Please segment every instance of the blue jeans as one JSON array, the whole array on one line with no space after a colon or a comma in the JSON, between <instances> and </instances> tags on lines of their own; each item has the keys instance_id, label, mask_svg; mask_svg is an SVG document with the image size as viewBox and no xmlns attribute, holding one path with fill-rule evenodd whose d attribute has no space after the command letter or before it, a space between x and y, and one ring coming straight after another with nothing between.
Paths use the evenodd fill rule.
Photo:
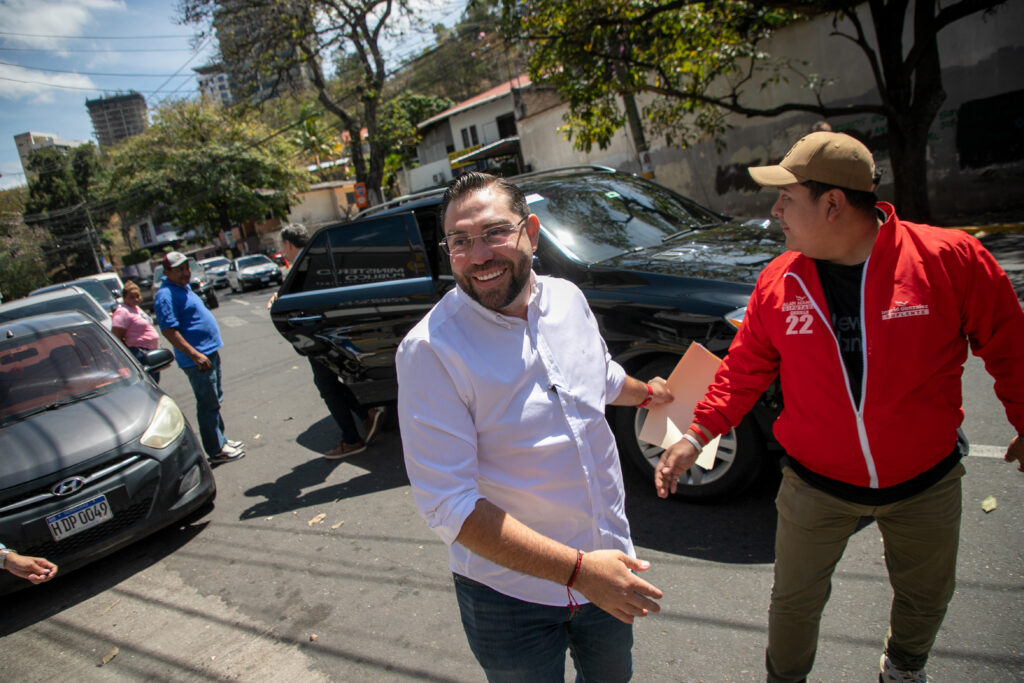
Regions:
<instances>
[{"instance_id":1,"label":"blue jeans","mask_svg":"<svg viewBox=\"0 0 1024 683\"><path fill-rule=\"evenodd\" d=\"M570 651L577 674L576 682L618 682L631 680L632 672L631 650L633 643L632 626L624 623L589 602L571 615L568 606L549 606L530 603L504 595L480 583L457 574L453 575L463 625L472 651L491 682L514 683L564 682L566 648Z\"/></svg>"},{"instance_id":2,"label":"blue jeans","mask_svg":"<svg viewBox=\"0 0 1024 683\"><path fill-rule=\"evenodd\" d=\"M211 363L211 368L207 371L201 371L195 366L182 368L190 382L196 401L197 420L202 444L207 456L213 456L220 452L225 443L224 426L220 411L223 394L221 380L221 364L218 352L207 355Z\"/></svg>"}]
</instances>

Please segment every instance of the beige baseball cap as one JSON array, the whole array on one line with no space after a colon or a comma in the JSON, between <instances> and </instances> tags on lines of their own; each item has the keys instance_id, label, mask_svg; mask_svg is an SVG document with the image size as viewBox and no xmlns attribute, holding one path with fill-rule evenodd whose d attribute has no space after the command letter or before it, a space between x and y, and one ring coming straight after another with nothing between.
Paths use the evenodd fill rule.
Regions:
<instances>
[{"instance_id":1,"label":"beige baseball cap","mask_svg":"<svg viewBox=\"0 0 1024 683\"><path fill-rule=\"evenodd\" d=\"M871 154L867 147L851 136L841 133L823 131L811 133L803 137L790 149L778 165L771 166L749 167L748 171L755 182L763 186L775 187L810 181L815 181L851 190L871 192L875 189L875 165Z\"/></svg>"}]
</instances>

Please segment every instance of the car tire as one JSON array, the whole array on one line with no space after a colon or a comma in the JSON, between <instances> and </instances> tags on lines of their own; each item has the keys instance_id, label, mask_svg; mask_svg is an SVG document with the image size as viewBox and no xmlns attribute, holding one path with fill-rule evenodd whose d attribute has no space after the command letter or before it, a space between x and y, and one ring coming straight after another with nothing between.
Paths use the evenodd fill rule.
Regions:
<instances>
[{"instance_id":1,"label":"car tire","mask_svg":"<svg viewBox=\"0 0 1024 683\"><path fill-rule=\"evenodd\" d=\"M218 308L219 304L219 301L216 294L214 289L212 287L207 294L206 301L208 309L212 310Z\"/></svg>"},{"instance_id":2,"label":"car tire","mask_svg":"<svg viewBox=\"0 0 1024 683\"><path fill-rule=\"evenodd\" d=\"M741 495L758 479L764 467L766 456L765 441L752 416L747 415L736 429L722 435L712 469L707 470L695 465L680 478L675 498L690 502L714 502ZM648 411L631 407L612 407L610 411L612 427L618 443L621 457L640 469L653 482L655 468L663 451L661 448L639 440L638 436ZM646 379L658 376L668 378L678 361L677 357L662 357L643 367L635 376Z\"/></svg>"}]
</instances>

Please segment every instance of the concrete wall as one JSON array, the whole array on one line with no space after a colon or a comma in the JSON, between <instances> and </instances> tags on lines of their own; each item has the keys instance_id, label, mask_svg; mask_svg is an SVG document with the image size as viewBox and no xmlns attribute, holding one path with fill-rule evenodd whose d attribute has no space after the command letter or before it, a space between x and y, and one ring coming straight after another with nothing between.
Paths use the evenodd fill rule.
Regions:
<instances>
[{"instance_id":1,"label":"concrete wall","mask_svg":"<svg viewBox=\"0 0 1024 683\"><path fill-rule=\"evenodd\" d=\"M1024 52L1019 29L1024 25L1024 2L1010 1L990 17L974 15L946 28L939 38L946 100L931 130L929 187L935 218L948 221L992 212L1024 214L1024 194L1019 191L1024 176L1024 149L996 149L991 162L979 150L999 146L1002 132L1020 142L1024 137ZM775 118L730 117L729 123L736 127L725 136L726 148L719 153L712 141L699 141L688 148L666 147L661 139L648 138L657 181L716 209L730 214L756 216L767 213L773 200L772 194L753 187L745 170L747 166L776 162L799 137L810 131L818 116L797 113ZM850 41L831 35L831 15L781 30L763 46L767 53L805 61L804 73L817 73L836 82L824 90L827 104L872 103L879 101L864 55ZM629 136L620 130L610 148L586 155L575 151L559 130L566 105L527 109L527 117L519 122L525 162L536 170L580 163L597 163L636 173L640 172ZM892 174L888 159L885 118L865 115L830 119L833 129L854 132L870 146L884 175L878 194L884 199L891 199ZM813 102L811 94L797 79L766 88L753 106L767 106L792 101ZM870 28L866 5L861 20ZM908 30L905 46L912 42Z\"/></svg>"}]
</instances>

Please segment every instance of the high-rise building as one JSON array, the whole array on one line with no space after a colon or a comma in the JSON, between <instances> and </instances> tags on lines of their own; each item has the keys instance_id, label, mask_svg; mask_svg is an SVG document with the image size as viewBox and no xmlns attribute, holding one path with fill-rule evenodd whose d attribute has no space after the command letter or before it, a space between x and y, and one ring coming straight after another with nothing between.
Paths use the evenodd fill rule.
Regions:
<instances>
[{"instance_id":1,"label":"high-rise building","mask_svg":"<svg viewBox=\"0 0 1024 683\"><path fill-rule=\"evenodd\" d=\"M81 145L88 144L89 140L64 140L55 134L35 132L30 131L13 136L15 141L26 180L29 180L28 158L31 152L43 148L54 147L64 152Z\"/></svg>"},{"instance_id":2,"label":"high-rise building","mask_svg":"<svg viewBox=\"0 0 1024 683\"><path fill-rule=\"evenodd\" d=\"M303 4L285 0L271 4L252 3L247 0L221 0L214 15L213 25L216 31L224 69L227 73L234 100L244 97L253 102L261 102L289 91L303 91L312 86L309 68L319 68L318 64L303 63L299 44L291 42L290 34L282 35L282 26L286 27L295 22L301 23L310 22L307 39L312 44L316 39L311 17ZM287 68L278 68L277 64L288 64Z\"/></svg>"},{"instance_id":3,"label":"high-rise building","mask_svg":"<svg viewBox=\"0 0 1024 683\"><path fill-rule=\"evenodd\" d=\"M198 86L202 97L211 101L217 102L225 106L232 104L233 98L229 75L223 63L215 63L193 68L197 75Z\"/></svg>"},{"instance_id":4,"label":"high-rise building","mask_svg":"<svg viewBox=\"0 0 1024 683\"><path fill-rule=\"evenodd\" d=\"M142 132L148 125L146 101L142 95L134 91L123 94L111 95L85 101L87 106L100 147L109 147L124 139Z\"/></svg>"}]
</instances>

